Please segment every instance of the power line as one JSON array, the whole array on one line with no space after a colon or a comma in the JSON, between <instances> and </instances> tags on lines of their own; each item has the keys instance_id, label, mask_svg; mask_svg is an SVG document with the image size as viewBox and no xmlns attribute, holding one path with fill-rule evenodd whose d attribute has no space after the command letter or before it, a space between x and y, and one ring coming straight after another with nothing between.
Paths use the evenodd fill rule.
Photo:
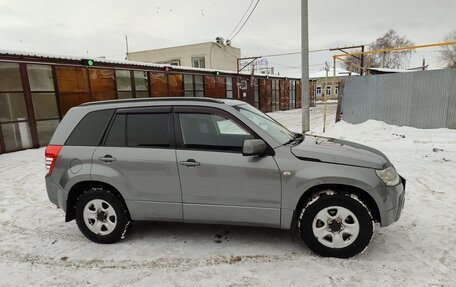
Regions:
<instances>
[{"instance_id":1,"label":"power line","mask_svg":"<svg viewBox=\"0 0 456 287\"><path fill-rule=\"evenodd\" d=\"M268 57L285 56L299 54L301 54L301 51L297 52L293 52L283 53L273 54L257 56L260 57ZM317 52L330 51L329 47L328 48L322 49L310 50L309 53ZM252 57L244 57L247 58L254 58Z\"/></svg>"},{"instance_id":2,"label":"power line","mask_svg":"<svg viewBox=\"0 0 456 287\"><path fill-rule=\"evenodd\" d=\"M279 68L283 70L284 69L297 69L302 67L300 66L293 66L277 63L268 61L268 63L274 65L272 66L280 66L285 68L281 68L279 67ZM326 62L321 62L323 63L311 64L310 63L309 67L320 66L324 65L325 63Z\"/></svg>"},{"instance_id":3,"label":"power line","mask_svg":"<svg viewBox=\"0 0 456 287\"><path fill-rule=\"evenodd\" d=\"M226 38L226 39L230 39L229 38L236 30L239 26L243 20L245 16L246 16L252 5L255 0L251 0L250 4L245 12L241 18L238 23L232 31Z\"/></svg>"},{"instance_id":4,"label":"power line","mask_svg":"<svg viewBox=\"0 0 456 287\"><path fill-rule=\"evenodd\" d=\"M255 5L246 19L242 25L239 29L233 36L230 40L233 40L242 29L248 21L255 10L260 1L261 0L257 0L256 4Z\"/></svg>"}]
</instances>

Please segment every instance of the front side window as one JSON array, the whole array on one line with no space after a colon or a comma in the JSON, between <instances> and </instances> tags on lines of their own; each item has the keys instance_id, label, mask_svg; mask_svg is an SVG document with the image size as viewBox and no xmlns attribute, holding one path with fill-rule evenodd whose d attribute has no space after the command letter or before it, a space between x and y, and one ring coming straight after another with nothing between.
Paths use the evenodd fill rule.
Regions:
<instances>
[{"instance_id":1,"label":"front side window","mask_svg":"<svg viewBox=\"0 0 456 287\"><path fill-rule=\"evenodd\" d=\"M216 114L202 113L180 113L179 118L183 143L185 148L198 149L218 150L225 151L234 151L241 152L244 140L254 138L250 133L231 119Z\"/></svg>"},{"instance_id":2,"label":"front side window","mask_svg":"<svg viewBox=\"0 0 456 287\"><path fill-rule=\"evenodd\" d=\"M235 107L237 109L253 123L259 127L263 130L273 138L282 144L289 142L294 137L293 133L262 112L247 104L243 104Z\"/></svg>"},{"instance_id":3,"label":"front side window","mask_svg":"<svg viewBox=\"0 0 456 287\"><path fill-rule=\"evenodd\" d=\"M170 147L169 123L170 119L169 113L146 113L142 114L117 114L112 124L109 132L106 138L105 145L110 146L146 147Z\"/></svg>"}]
</instances>

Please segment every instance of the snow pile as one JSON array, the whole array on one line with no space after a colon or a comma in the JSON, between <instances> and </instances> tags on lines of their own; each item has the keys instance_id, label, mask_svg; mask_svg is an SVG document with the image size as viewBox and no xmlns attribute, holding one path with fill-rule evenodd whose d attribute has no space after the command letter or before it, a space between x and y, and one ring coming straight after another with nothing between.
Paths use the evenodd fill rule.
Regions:
<instances>
[{"instance_id":1,"label":"snow pile","mask_svg":"<svg viewBox=\"0 0 456 287\"><path fill-rule=\"evenodd\" d=\"M335 105L328 105L327 135L342 138L373 146L384 152L407 180L406 205L400 221L389 227L376 230L371 244L364 253L348 260L321 258L312 254L302 243L293 242L288 231L261 228L169 223L137 223L127 240L114 245L99 245L84 239L74 222L65 223L63 211L57 209L48 201L44 185L44 168L43 149L0 155L0 286L31 285L63 285L67 286L86 285L192 286L340 286L422 286L427 285L456 286L456 189L456 131L447 129L427 130L393 126L377 121L369 121L356 125L343 122L334 124ZM296 132L301 130L301 114L299 110L274 113L270 114ZM322 134L322 105L317 105L311 112L312 134Z\"/></svg>"}]
</instances>

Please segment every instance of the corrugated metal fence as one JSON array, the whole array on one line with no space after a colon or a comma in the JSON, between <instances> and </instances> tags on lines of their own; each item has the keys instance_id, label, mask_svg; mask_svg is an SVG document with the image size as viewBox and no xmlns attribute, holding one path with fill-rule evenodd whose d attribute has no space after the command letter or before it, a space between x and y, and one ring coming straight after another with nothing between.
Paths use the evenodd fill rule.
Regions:
<instances>
[{"instance_id":1,"label":"corrugated metal fence","mask_svg":"<svg viewBox=\"0 0 456 287\"><path fill-rule=\"evenodd\" d=\"M441 128L445 127L456 129L456 69L426 71L357 77L351 77L345 80L344 94L342 104L342 120L352 123L360 123L370 119L380 120L390 124L411 126L419 128Z\"/></svg>"}]
</instances>

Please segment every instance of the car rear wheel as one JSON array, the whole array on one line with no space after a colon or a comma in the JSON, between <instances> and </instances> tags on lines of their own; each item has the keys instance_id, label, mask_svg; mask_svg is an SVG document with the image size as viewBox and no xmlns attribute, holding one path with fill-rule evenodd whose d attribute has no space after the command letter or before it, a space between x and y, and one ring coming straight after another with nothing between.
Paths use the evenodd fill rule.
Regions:
<instances>
[{"instance_id":1,"label":"car rear wheel","mask_svg":"<svg viewBox=\"0 0 456 287\"><path fill-rule=\"evenodd\" d=\"M123 239L131 227L131 221L128 215L128 211L119 198L114 194L109 191L102 188L93 188L84 192L78 199L76 205L76 222L81 232L89 239L98 243L113 243Z\"/></svg>"},{"instance_id":2,"label":"car rear wheel","mask_svg":"<svg viewBox=\"0 0 456 287\"><path fill-rule=\"evenodd\" d=\"M374 225L372 217L369 210L363 202L358 199L355 195L347 194L337 194L331 191L327 191L320 194L310 200L302 210L298 222L298 229L303 240L310 249L319 255L327 257L348 258L353 256L363 251L368 245L372 237Z\"/></svg>"}]
</instances>

